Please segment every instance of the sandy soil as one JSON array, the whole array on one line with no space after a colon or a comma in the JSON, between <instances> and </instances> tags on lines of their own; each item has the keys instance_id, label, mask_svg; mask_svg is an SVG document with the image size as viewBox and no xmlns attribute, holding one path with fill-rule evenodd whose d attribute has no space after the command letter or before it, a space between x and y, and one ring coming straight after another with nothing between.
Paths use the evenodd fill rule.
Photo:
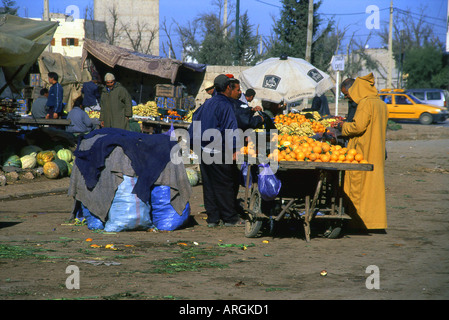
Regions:
<instances>
[{"instance_id":1,"label":"sandy soil","mask_svg":"<svg viewBox=\"0 0 449 320\"><path fill-rule=\"evenodd\" d=\"M0 300L88 299L199 300L289 300L312 299L419 299L449 299L449 262L447 255L449 248L449 217L446 212L449 207L449 136L446 129L434 126L407 125L399 132L390 134L387 144L386 183L388 226L386 233L355 234L346 232L338 239L321 238L319 228L315 229L310 242L304 240L302 226L298 223L285 224L276 236L264 235L259 238L246 238L242 227L222 227L210 229L206 226L201 186L196 186L191 200L192 216L196 224L178 231L157 233L138 231L111 234L91 231L85 226L76 226L67 221L73 202L63 193L3 200L0 209ZM79 289L67 289L67 281L74 274L66 270L69 265L79 269ZM417 131L426 131L424 140L409 139ZM379 288L367 289L374 279L378 279ZM113 244L116 250L106 248L106 244ZM30 183L28 188L37 188L38 184ZM323 270L327 272L326 276L320 275ZM102 246L93 249L92 244Z\"/></svg>"}]
</instances>

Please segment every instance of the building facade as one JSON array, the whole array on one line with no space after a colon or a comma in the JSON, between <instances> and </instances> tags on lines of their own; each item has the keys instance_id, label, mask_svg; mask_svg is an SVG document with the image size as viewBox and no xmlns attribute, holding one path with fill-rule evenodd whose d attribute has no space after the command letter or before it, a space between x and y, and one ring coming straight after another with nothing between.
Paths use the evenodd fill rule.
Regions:
<instances>
[{"instance_id":1,"label":"building facade","mask_svg":"<svg viewBox=\"0 0 449 320\"><path fill-rule=\"evenodd\" d=\"M106 34L108 43L114 45L137 51L143 53L159 56L159 0L94 0L94 20L99 21L104 21L106 25Z\"/></svg>"}]
</instances>

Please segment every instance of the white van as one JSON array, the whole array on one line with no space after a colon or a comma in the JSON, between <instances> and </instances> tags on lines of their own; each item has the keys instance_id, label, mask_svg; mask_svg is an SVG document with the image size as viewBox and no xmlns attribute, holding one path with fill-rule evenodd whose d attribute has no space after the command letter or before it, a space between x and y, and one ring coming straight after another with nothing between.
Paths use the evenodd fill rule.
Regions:
<instances>
[{"instance_id":1,"label":"white van","mask_svg":"<svg viewBox=\"0 0 449 320\"><path fill-rule=\"evenodd\" d=\"M449 91L442 89L409 89L405 92L414 96L424 103L447 108L449 107Z\"/></svg>"}]
</instances>

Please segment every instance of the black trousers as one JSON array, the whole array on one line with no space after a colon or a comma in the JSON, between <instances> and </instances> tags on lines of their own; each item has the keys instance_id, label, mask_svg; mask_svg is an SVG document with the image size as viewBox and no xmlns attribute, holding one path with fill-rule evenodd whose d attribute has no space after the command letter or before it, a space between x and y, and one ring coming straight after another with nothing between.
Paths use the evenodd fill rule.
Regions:
<instances>
[{"instance_id":1,"label":"black trousers","mask_svg":"<svg viewBox=\"0 0 449 320\"><path fill-rule=\"evenodd\" d=\"M221 219L225 223L236 223L239 219L240 208L237 202L237 196L239 188L239 174L240 172L236 164L205 164L201 163L200 166L203 184L203 190L204 204L208 218L205 220L209 223L219 223Z\"/></svg>"}]
</instances>

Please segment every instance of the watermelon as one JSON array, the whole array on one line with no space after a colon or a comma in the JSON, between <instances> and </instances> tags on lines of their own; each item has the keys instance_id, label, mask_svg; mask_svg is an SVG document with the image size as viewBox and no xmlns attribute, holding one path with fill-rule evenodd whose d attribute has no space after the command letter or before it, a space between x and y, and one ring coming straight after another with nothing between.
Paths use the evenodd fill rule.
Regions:
<instances>
[{"instance_id":1,"label":"watermelon","mask_svg":"<svg viewBox=\"0 0 449 320\"><path fill-rule=\"evenodd\" d=\"M199 181L199 177L197 171L191 168L186 168L186 171L189 182L191 186L193 186L197 185Z\"/></svg>"},{"instance_id":2,"label":"watermelon","mask_svg":"<svg viewBox=\"0 0 449 320\"><path fill-rule=\"evenodd\" d=\"M29 155L33 153L37 153L36 154L42 151L43 151L39 146L33 145L29 145L22 148L19 153L20 157L23 157Z\"/></svg>"},{"instance_id":3,"label":"watermelon","mask_svg":"<svg viewBox=\"0 0 449 320\"><path fill-rule=\"evenodd\" d=\"M68 166L66 161L60 159L56 159L52 161L55 163L56 163L59 169L59 177L63 177L68 176Z\"/></svg>"},{"instance_id":4,"label":"watermelon","mask_svg":"<svg viewBox=\"0 0 449 320\"><path fill-rule=\"evenodd\" d=\"M18 155L13 155L8 158L3 165L4 167L9 166L21 168L22 166L21 160L20 159Z\"/></svg>"}]
</instances>

